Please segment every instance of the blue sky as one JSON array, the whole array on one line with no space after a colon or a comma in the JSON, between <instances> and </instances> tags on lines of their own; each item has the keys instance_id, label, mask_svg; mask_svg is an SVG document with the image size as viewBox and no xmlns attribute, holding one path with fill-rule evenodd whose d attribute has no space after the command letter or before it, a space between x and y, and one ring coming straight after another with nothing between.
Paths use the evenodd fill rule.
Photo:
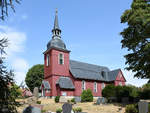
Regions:
<instances>
[{"instance_id":1,"label":"blue sky","mask_svg":"<svg viewBox=\"0 0 150 113\"><path fill-rule=\"evenodd\" d=\"M41 0L23 0L20 5L16 5L16 14L11 11L9 13L9 17L5 21L0 23L0 33L9 39L10 43L9 48L7 48L7 64L9 68L14 69L16 75L15 79L18 85L25 77L26 72L29 68L36 64L43 64L43 53L46 49L46 45L51 38L52 34L51 31L53 27L54 22L55 10L57 7L58 13L59 25L62 31L62 39L65 43L68 49L71 50L70 57L71 59L85 62L100 65L109 67L111 70L121 68L127 80L127 83L135 85L140 86L148 81L135 78L133 78L133 73L128 71L124 70L125 66L125 60L123 56L127 53L126 49L121 49L121 42L122 37L118 34L127 26L120 23L120 17L125 10L130 8L132 0L117 0L113 1L87 0L44 0L44 2Z\"/></svg>"}]
</instances>

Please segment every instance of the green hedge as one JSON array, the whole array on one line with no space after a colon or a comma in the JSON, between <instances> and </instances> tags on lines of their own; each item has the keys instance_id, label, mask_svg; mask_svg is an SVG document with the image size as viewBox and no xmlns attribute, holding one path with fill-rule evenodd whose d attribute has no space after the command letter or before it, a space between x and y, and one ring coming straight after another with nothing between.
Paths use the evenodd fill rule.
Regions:
<instances>
[{"instance_id":1,"label":"green hedge","mask_svg":"<svg viewBox=\"0 0 150 113\"><path fill-rule=\"evenodd\" d=\"M109 101L109 97L116 97L116 101L121 102L122 97L128 97L129 99L129 101L133 102L135 98L139 98L140 97L139 93L139 89L134 86L121 86L107 85L102 91L102 96L108 99Z\"/></svg>"},{"instance_id":2,"label":"green hedge","mask_svg":"<svg viewBox=\"0 0 150 113\"><path fill-rule=\"evenodd\" d=\"M91 90L89 88L88 90L84 90L81 95L81 102L92 102L93 100L93 95Z\"/></svg>"}]
</instances>

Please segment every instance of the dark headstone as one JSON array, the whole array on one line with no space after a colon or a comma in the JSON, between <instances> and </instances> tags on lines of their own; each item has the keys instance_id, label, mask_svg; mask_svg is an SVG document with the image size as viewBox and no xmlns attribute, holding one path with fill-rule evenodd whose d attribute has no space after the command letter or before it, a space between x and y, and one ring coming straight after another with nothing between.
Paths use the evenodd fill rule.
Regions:
<instances>
[{"instance_id":1,"label":"dark headstone","mask_svg":"<svg viewBox=\"0 0 150 113\"><path fill-rule=\"evenodd\" d=\"M68 103L65 103L62 107L63 113L71 113L72 109L72 105Z\"/></svg>"},{"instance_id":2,"label":"dark headstone","mask_svg":"<svg viewBox=\"0 0 150 113\"><path fill-rule=\"evenodd\" d=\"M143 101L139 101L141 102L138 102L139 113L148 113L148 102Z\"/></svg>"},{"instance_id":3,"label":"dark headstone","mask_svg":"<svg viewBox=\"0 0 150 113\"><path fill-rule=\"evenodd\" d=\"M23 111L23 113L41 113L41 109L37 107L30 106L26 107Z\"/></svg>"},{"instance_id":4,"label":"dark headstone","mask_svg":"<svg viewBox=\"0 0 150 113\"><path fill-rule=\"evenodd\" d=\"M97 100L96 104L98 105L107 103L107 99L103 97L99 97Z\"/></svg>"},{"instance_id":5,"label":"dark headstone","mask_svg":"<svg viewBox=\"0 0 150 113\"><path fill-rule=\"evenodd\" d=\"M107 102L107 99L103 97L102 98L101 103L104 104L108 103Z\"/></svg>"},{"instance_id":6,"label":"dark headstone","mask_svg":"<svg viewBox=\"0 0 150 113\"><path fill-rule=\"evenodd\" d=\"M101 103L101 98L98 98L96 102L97 105L100 105Z\"/></svg>"},{"instance_id":7,"label":"dark headstone","mask_svg":"<svg viewBox=\"0 0 150 113\"><path fill-rule=\"evenodd\" d=\"M76 103L77 102L81 102L81 97L74 97Z\"/></svg>"}]
</instances>

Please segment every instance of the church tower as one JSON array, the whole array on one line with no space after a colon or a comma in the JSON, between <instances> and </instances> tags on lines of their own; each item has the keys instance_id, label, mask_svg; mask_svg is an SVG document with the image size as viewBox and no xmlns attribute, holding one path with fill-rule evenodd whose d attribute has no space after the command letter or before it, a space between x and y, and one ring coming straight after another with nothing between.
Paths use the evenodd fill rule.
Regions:
<instances>
[{"instance_id":1,"label":"church tower","mask_svg":"<svg viewBox=\"0 0 150 113\"><path fill-rule=\"evenodd\" d=\"M57 92L55 91L56 87L56 82L59 78L60 77L64 77L69 76L69 55L70 51L66 49L66 45L65 44L61 38L61 29L59 28L58 19L58 13L56 9L54 24L54 26L52 30L52 39L48 42L47 46L47 50L44 53L44 79L48 81L49 81L51 88L52 86L54 90L51 91L51 95L55 96L58 94L56 94Z\"/></svg>"}]
</instances>

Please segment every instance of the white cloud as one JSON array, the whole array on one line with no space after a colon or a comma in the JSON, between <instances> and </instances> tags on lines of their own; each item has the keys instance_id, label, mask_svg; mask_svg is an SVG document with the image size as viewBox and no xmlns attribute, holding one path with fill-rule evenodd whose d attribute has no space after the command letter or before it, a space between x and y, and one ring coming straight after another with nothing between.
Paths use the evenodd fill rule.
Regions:
<instances>
[{"instance_id":1,"label":"white cloud","mask_svg":"<svg viewBox=\"0 0 150 113\"><path fill-rule=\"evenodd\" d=\"M125 77L127 81L126 85L127 84L129 84L134 85L140 87L146 83L147 83L148 79L139 79L134 77L134 73L132 71L122 70Z\"/></svg>"},{"instance_id":2,"label":"white cloud","mask_svg":"<svg viewBox=\"0 0 150 113\"><path fill-rule=\"evenodd\" d=\"M27 70L29 66L26 60L20 58L16 58L12 63L12 65L14 69L14 70L21 71L26 71Z\"/></svg>"},{"instance_id":3,"label":"white cloud","mask_svg":"<svg viewBox=\"0 0 150 113\"><path fill-rule=\"evenodd\" d=\"M4 37L8 39L8 44L9 42L8 48L7 46L6 51L9 56L17 52L23 52L26 39L26 34L22 32L19 32L9 27L5 26L0 26L0 38L3 38Z\"/></svg>"},{"instance_id":4,"label":"white cloud","mask_svg":"<svg viewBox=\"0 0 150 113\"><path fill-rule=\"evenodd\" d=\"M14 70L15 74L15 80L17 83L17 84L21 83L22 80L24 80L26 73L29 67L28 63L24 58L20 57L19 58L19 53L21 53L25 51L25 44L27 37L25 33L23 32L21 32L13 28L6 26L0 26L0 39L4 37L8 39L8 43L9 43L8 47L6 49L6 54L7 52L6 58L7 56L7 61L8 67L9 67Z\"/></svg>"}]
</instances>

